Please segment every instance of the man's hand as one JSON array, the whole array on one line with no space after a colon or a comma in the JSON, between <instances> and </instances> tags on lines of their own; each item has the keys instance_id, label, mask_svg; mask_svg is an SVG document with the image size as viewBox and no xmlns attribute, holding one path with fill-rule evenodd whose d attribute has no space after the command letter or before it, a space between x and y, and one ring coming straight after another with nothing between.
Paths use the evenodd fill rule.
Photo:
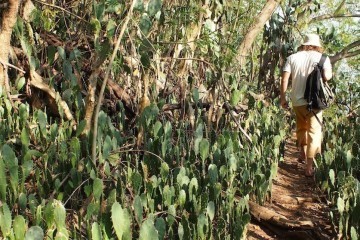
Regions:
<instances>
[{"instance_id":1,"label":"man's hand","mask_svg":"<svg viewBox=\"0 0 360 240\"><path fill-rule=\"evenodd\" d=\"M289 109L289 105L285 98L286 97L282 97L280 100L281 107L286 110Z\"/></svg>"}]
</instances>

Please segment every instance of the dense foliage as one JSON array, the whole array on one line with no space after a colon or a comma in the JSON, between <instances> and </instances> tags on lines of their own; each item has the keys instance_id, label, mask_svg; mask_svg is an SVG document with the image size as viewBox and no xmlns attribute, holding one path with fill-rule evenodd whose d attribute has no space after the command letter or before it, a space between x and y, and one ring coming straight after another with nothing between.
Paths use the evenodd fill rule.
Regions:
<instances>
[{"instance_id":1,"label":"dense foliage","mask_svg":"<svg viewBox=\"0 0 360 240\"><path fill-rule=\"evenodd\" d=\"M231 1L192 0L188 1L136 0L130 20L125 26L126 18L131 12L129 1L55 1L51 4L39 1L24 1L13 32L10 62L21 69L8 68L10 87L0 88L0 236L7 239L175 239L239 239L244 237L250 218L248 201L263 203L270 194L271 183L277 172L277 164L282 158L285 139L290 130L288 119L278 106L277 93L281 65L287 56L295 51L299 41L300 28L305 29L311 17L335 9L339 15L350 11L352 4L336 1L324 7L315 1L284 1L277 9L253 44L244 67L237 64L239 47L265 3L271 1ZM359 129L358 76L354 70L358 57L345 61L337 71L353 87L352 95L346 94L347 85L337 80L338 104L328 113L332 120L327 122L325 154L318 161L318 179L334 204L333 218L341 236L356 239L359 231L359 153ZM353 22L348 21L340 28L319 24L311 25L325 37L325 45L329 54L336 54L342 47L354 41L358 30ZM110 81L105 90L105 100L98 115L93 114L100 87L105 80L107 66L110 68ZM109 60L124 25L125 31L112 65ZM94 138L93 117L98 120L98 128ZM352 34L346 35L340 31L345 29Z\"/></svg>"},{"instance_id":2,"label":"dense foliage","mask_svg":"<svg viewBox=\"0 0 360 240\"><path fill-rule=\"evenodd\" d=\"M357 239L359 230L360 222L360 158L359 149L360 129L358 126L360 122L359 111L359 81L352 82L352 77L358 78L358 76L352 74L349 76L343 74L342 76L345 81L338 83L337 102L338 106L333 108L333 112L329 112L326 117L325 134L324 140L325 146L323 157L319 158L317 162L319 169L317 176L321 187L329 196L330 200L334 207L331 216L338 229L339 238L346 238ZM356 91L348 91L349 87Z\"/></svg>"}]
</instances>

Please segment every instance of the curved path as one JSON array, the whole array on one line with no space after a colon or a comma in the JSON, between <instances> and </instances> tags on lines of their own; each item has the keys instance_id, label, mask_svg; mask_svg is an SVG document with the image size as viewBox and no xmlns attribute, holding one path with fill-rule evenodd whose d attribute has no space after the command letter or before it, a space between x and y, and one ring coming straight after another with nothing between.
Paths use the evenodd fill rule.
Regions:
<instances>
[{"instance_id":1,"label":"curved path","mask_svg":"<svg viewBox=\"0 0 360 240\"><path fill-rule=\"evenodd\" d=\"M336 239L336 234L333 228L329 214L329 206L327 205L325 197L316 186L314 178L305 177L304 173L306 164L298 162L298 152L295 143L294 136L287 141L285 149L285 157L284 161L279 163L278 173L273 182L271 198L264 206L268 209L287 218L291 221L312 221L313 227L301 227L297 229L287 229L275 225L266 221L257 219L253 215L252 220L248 227L247 234L247 240L262 239L300 239L304 240L321 239Z\"/></svg>"}]
</instances>

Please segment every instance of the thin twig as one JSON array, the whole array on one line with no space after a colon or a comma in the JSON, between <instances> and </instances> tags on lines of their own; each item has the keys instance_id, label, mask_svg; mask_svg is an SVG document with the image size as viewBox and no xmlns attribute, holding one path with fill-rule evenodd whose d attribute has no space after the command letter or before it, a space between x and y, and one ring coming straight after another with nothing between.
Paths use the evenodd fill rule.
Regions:
<instances>
[{"instance_id":1,"label":"thin twig","mask_svg":"<svg viewBox=\"0 0 360 240\"><path fill-rule=\"evenodd\" d=\"M65 183L69 178L71 174L70 172L69 172L59 185L58 188L58 189L65 184ZM53 199L57 191L56 189L55 189L50 196L50 199Z\"/></svg>"},{"instance_id":2,"label":"thin twig","mask_svg":"<svg viewBox=\"0 0 360 240\"><path fill-rule=\"evenodd\" d=\"M10 67L15 69L23 73L27 73L25 71L9 63L3 62L1 59L0 62L2 65Z\"/></svg>"},{"instance_id":3,"label":"thin twig","mask_svg":"<svg viewBox=\"0 0 360 240\"><path fill-rule=\"evenodd\" d=\"M59 6L47 3L39 0L35 0L35 2L37 2L46 6L47 6L58 9L75 17L82 21L85 21L83 22L89 23L88 21L81 17L63 8Z\"/></svg>"},{"instance_id":4,"label":"thin twig","mask_svg":"<svg viewBox=\"0 0 360 240\"><path fill-rule=\"evenodd\" d=\"M131 150L124 150L114 151L114 153L120 153L135 152L141 152L152 155L158 158L160 161L165 162L165 160L163 159L158 155L152 152L146 150L136 149L137 150L133 149L129 149Z\"/></svg>"},{"instance_id":5,"label":"thin twig","mask_svg":"<svg viewBox=\"0 0 360 240\"><path fill-rule=\"evenodd\" d=\"M154 60L171 60L169 59L173 60L171 59L180 60L188 60L199 61L204 63L208 65L212 68L213 68L213 64L203 59L197 58L184 58L168 57L161 57L157 59Z\"/></svg>"},{"instance_id":6,"label":"thin twig","mask_svg":"<svg viewBox=\"0 0 360 240\"><path fill-rule=\"evenodd\" d=\"M113 52L108 66L106 70L105 76L103 81L99 95L98 103L96 109L94 117L94 127L92 145L92 158L94 166L96 166L96 143L97 139L98 123L98 119L100 108L101 104L102 106L103 97L105 89L110 73L111 69L117 53L120 46L121 41L130 19L136 2L138 1L134 0L133 0L123 25L120 32Z\"/></svg>"},{"instance_id":7,"label":"thin twig","mask_svg":"<svg viewBox=\"0 0 360 240\"><path fill-rule=\"evenodd\" d=\"M82 184L83 185L91 179L89 178L85 180L70 194L70 195L66 201L64 203L64 207L66 205L69 200L70 200L77 190L81 188Z\"/></svg>"}]
</instances>

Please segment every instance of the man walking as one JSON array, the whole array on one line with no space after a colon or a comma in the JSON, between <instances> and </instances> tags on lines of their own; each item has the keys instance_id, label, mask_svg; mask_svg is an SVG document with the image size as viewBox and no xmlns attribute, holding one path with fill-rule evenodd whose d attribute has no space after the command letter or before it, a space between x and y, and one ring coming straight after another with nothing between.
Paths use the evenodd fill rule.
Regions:
<instances>
[{"instance_id":1,"label":"man walking","mask_svg":"<svg viewBox=\"0 0 360 240\"><path fill-rule=\"evenodd\" d=\"M305 176L313 176L313 162L315 155L321 151L321 140L322 136L321 123L316 118L312 112L308 111L307 106L307 102L304 96L307 78L313 69L314 65L320 61L323 50L319 36L315 34L307 34L298 52L288 57L283 70L280 91L280 102L282 107L286 109L289 107L285 94L288 86L289 79L292 79L290 95L292 106L296 116L296 127L297 143L300 149L300 160L306 161L306 165ZM329 81L332 77L332 67L328 56L324 62L322 75L324 81ZM322 121L322 110L316 110L315 112L319 120Z\"/></svg>"}]
</instances>

